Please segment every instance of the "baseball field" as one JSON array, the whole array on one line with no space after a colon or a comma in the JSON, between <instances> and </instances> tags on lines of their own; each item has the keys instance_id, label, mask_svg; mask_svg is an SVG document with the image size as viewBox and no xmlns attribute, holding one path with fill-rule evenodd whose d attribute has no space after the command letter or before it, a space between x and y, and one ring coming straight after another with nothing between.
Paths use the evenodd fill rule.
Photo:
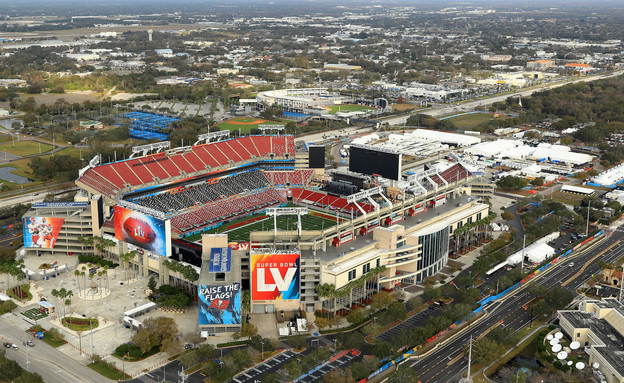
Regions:
<instances>
[{"instance_id":1,"label":"baseball field","mask_svg":"<svg viewBox=\"0 0 624 383\"><path fill-rule=\"evenodd\" d=\"M215 125L215 126L220 128L222 130L238 131L240 128L241 134L248 134L251 129L256 129L259 125L263 124L280 125L284 125L286 124L275 121L266 120L261 118L247 117L236 117L231 119L227 120Z\"/></svg>"}]
</instances>

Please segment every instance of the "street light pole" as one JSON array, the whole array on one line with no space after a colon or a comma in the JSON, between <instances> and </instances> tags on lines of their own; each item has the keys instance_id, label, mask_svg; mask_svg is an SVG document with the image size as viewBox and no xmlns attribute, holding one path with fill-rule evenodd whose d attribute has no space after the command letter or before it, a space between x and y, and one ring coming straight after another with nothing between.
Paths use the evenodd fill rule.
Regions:
<instances>
[{"instance_id":1,"label":"street light pole","mask_svg":"<svg viewBox=\"0 0 624 383\"><path fill-rule=\"evenodd\" d=\"M264 338L261 342L261 357L263 363L264 361L263 347L264 345Z\"/></svg>"},{"instance_id":2,"label":"street light pole","mask_svg":"<svg viewBox=\"0 0 624 383\"><path fill-rule=\"evenodd\" d=\"M93 334L92 329L92 319L90 316L89 320L90 328L91 348L92 350L91 355L93 358L94 352Z\"/></svg>"},{"instance_id":3,"label":"street light pole","mask_svg":"<svg viewBox=\"0 0 624 383\"><path fill-rule=\"evenodd\" d=\"M588 236L589 222L589 215L591 207L591 200L589 201L588 202L587 220L586 225L586 231L585 235L586 237Z\"/></svg>"},{"instance_id":4,"label":"street light pole","mask_svg":"<svg viewBox=\"0 0 624 383\"><path fill-rule=\"evenodd\" d=\"M470 382L472 381L470 375L471 362L472 344L472 335L470 338L469 348L468 365L467 375L466 378L466 382Z\"/></svg>"}]
</instances>

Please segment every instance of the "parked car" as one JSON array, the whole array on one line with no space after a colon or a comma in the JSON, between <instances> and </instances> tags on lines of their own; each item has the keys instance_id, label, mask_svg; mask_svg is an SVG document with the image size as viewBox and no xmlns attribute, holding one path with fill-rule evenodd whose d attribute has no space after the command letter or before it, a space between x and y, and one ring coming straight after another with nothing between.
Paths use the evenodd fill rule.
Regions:
<instances>
[{"instance_id":1,"label":"parked car","mask_svg":"<svg viewBox=\"0 0 624 383\"><path fill-rule=\"evenodd\" d=\"M3 342L4 347L9 348L13 347L11 346L13 345L9 342Z\"/></svg>"}]
</instances>

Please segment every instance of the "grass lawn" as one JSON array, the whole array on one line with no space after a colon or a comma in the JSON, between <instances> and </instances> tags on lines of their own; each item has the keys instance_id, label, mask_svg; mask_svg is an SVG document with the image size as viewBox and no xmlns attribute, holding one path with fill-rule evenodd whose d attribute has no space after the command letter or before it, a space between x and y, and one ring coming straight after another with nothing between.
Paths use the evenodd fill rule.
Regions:
<instances>
[{"instance_id":1,"label":"grass lawn","mask_svg":"<svg viewBox=\"0 0 624 383\"><path fill-rule=\"evenodd\" d=\"M3 135L0 135L0 143L7 142L7 141L10 142L11 140L11 136L7 134Z\"/></svg>"},{"instance_id":2,"label":"grass lawn","mask_svg":"<svg viewBox=\"0 0 624 383\"><path fill-rule=\"evenodd\" d=\"M556 201L565 204L571 205L580 206L581 202L586 196L571 193L563 192L558 190L552 193L552 198ZM550 197L547 194L546 198Z\"/></svg>"},{"instance_id":3,"label":"grass lawn","mask_svg":"<svg viewBox=\"0 0 624 383\"><path fill-rule=\"evenodd\" d=\"M14 161L1 165L0 167L12 167L16 169L10 172L35 181L24 185L24 188L33 188L40 187L47 184L56 183L54 179L45 182L39 179L34 178L29 165L33 159L22 159ZM74 157L79 157L81 153L81 149L69 148L65 148L54 155L68 155ZM21 188L19 183L13 183L0 179L0 182L9 190ZM87 150L82 150L82 156L85 156L90 152ZM41 157L48 158L51 154Z\"/></svg>"},{"instance_id":4,"label":"grass lawn","mask_svg":"<svg viewBox=\"0 0 624 383\"><path fill-rule=\"evenodd\" d=\"M328 109L330 114L334 114L338 112L362 111L369 111L376 110L376 108L366 106L362 105L352 104L345 104L341 105L337 105L327 106Z\"/></svg>"},{"instance_id":5,"label":"grass lawn","mask_svg":"<svg viewBox=\"0 0 624 383\"><path fill-rule=\"evenodd\" d=\"M53 149L52 145L37 142L33 141L18 141L13 142L6 142L0 145L0 151L6 151L7 153L16 155L21 157L41 153L45 153Z\"/></svg>"},{"instance_id":6,"label":"grass lawn","mask_svg":"<svg viewBox=\"0 0 624 383\"><path fill-rule=\"evenodd\" d=\"M44 337L42 338L42 342L43 341L52 347L56 348L65 344L64 340L60 339L56 340L54 340L52 336L39 325L37 325L30 328L29 331L42 332L44 333Z\"/></svg>"},{"instance_id":7,"label":"grass lawn","mask_svg":"<svg viewBox=\"0 0 624 383\"><path fill-rule=\"evenodd\" d=\"M65 344L66 343L62 340L55 341L55 340L50 337L47 333L44 333L43 341L52 347L56 348L61 346Z\"/></svg>"},{"instance_id":8,"label":"grass lawn","mask_svg":"<svg viewBox=\"0 0 624 383\"><path fill-rule=\"evenodd\" d=\"M249 133L253 129L257 129L258 125L263 124L280 125L284 124L283 123L275 121L266 120L261 118L247 117L237 117L232 119L224 121L216 125L214 125L222 130L238 130L240 129L243 134Z\"/></svg>"},{"instance_id":9,"label":"grass lawn","mask_svg":"<svg viewBox=\"0 0 624 383\"><path fill-rule=\"evenodd\" d=\"M459 129L468 130L472 130L480 124L487 122L493 119L492 115L485 113L475 113L454 117L447 120L452 123Z\"/></svg>"},{"instance_id":10,"label":"grass lawn","mask_svg":"<svg viewBox=\"0 0 624 383\"><path fill-rule=\"evenodd\" d=\"M128 362L135 362L143 360L160 352L160 346L154 346L149 350L138 357L133 357L128 354L130 353L126 353L125 361ZM123 360L123 356L116 352L112 352L114 353L110 354L120 360ZM133 345L132 347L139 347Z\"/></svg>"},{"instance_id":11,"label":"grass lawn","mask_svg":"<svg viewBox=\"0 0 624 383\"><path fill-rule=\"evenodd\" d=\"M84 331L97 328L99 324L98 320L94 318L82 318L70 317L66 317L62 319L62 324L72 330L77 331Z\"/></svg>"},{"instance_id":12,"label":"grass lawn","mask_svg":"<svg viewBox=\"0 0 624 383\"><path fill-rule=\"evenodd\" d=\"M124 376L124 374L113 366L113 365L108 363L104 361L99 361L93 362L86 366L97 372L101 375L110 379L117 380L123 379L124 381L128 375Z\"/></svg>"},{"instance_id":13,"label":"grass lawn","mask_svg":"<svg viewBox=\"0 0 624 383\"><path fill-rule=\"evenodd\" d=\"M187 240L194 241L201 239L201 234L205 234L228 233L228 241L243 242L249 241L250 232L255 231L268 231L273 230L273 219L268 217L253 222L247 225L228 230L227 228L238 223L246 221L254 217L247 217L234 221L228 223L213 229L186 238ZM302 230L320 230L324 228L328 228L335 225L335 220L331 220L314 215L309 214L302 217L301 221L302 225ZM279 230L297 230L297 220L295 216L281 216L277 218L277 225Z\"/></svg>"}]
</instances>

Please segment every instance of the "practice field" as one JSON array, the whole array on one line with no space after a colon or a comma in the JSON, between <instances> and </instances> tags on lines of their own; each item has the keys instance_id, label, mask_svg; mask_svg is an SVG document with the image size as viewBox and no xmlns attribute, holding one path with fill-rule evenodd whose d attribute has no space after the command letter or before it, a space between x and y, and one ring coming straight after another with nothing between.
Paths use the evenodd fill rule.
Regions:
<instances>
[{"instance_id":1,"label":"practice field","mask_svg":"<svg viewBox=\"0 0 624 383\"><path fill-rule=\"evenodd\" d=\"M48 144L41 143L33 141L20 141L10 142L11 141L0 144L0 151L5 151L10 154L16 155L22 157L31 155L36 154L45 153L52 150L53 146Z\"/></svg>"},{"instance_id":2,"label":"practice field","mask_svg":"<svg viewBox=\"0 0 624 383\"><path fill-rule=\"evenodd\" d=\"M228 241L243 242L249 241L250 232L257 231L268 231L273 230L273 218L263 214L250 217L247 217L234 221L225 224L216 228L201 233L205 234L228 233ZM335 219L329 219L329 215L322 213L312 212L309 214L301 217L302 230L320 230L331 227L336 224ZM279 216L277 219L278 230L297 230L297 216ZM201 240L201 234L196 234L185 239L193 241Z\"/></svg>"},{"instance_id":3,"label":"practice field","mask_svg":"<svg viewBox=\"0 0 624 383\"><path fill-rule=\"evenodd\" d=\"M276 121L272 121L259 118L247 117L237 117L232 119L227 120L215 125L222 130L239 130L244 134L248 134L251 129L257 129L259 124L276 125L283 125L285 124Z\"/></svg>"},{"instance_id":4,"label":"practice field","mask_svg":"<svg viewBox=\"0 0 624 383\"><path fill-rule=\"evenodd\" d=\"M355 104L345 104L343 105L339 105L325 106L327 107L324 107L328 109L330 114L334 114L338 112L346 112L357 111L355 112L364 111L364 112L376 110L376 108Z\"/></svg>"},{"instance_id":5,"label":"practice field","mask_svg":"<svg viewBox=\"0 0 624 383\"><path fill-rule=\"evenodd\" d=\"M469 114L462 115L446 119L453 123L457 129L462 130L474 130L479 124L485 123L494 119L506 119L509 117L502 115L504 116L495 117L494 115L487 113L473 113Z\"/></svg>"}]
</instances>

